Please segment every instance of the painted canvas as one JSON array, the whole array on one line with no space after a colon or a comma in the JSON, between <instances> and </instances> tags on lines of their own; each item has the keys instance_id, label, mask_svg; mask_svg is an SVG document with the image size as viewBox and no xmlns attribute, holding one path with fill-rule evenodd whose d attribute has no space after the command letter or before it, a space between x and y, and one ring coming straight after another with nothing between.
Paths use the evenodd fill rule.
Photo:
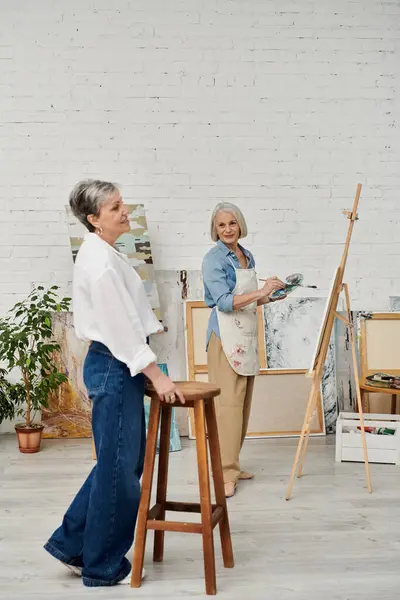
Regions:
<instances>
[{"instance_id":1,"label":"painted canvas","mask_svg":"<svg viewBox=\"0 0 400 600\"><path fill-rule=\"evenodd\" d=\"M264 305L265 329L265 334L268 368L275 369L306 369L310 364L317 339L320 324L324 309L325 299L314 297L292 297L279 302Z\"/></svg>"},{"instance_id":2,"label":"painted canvas","mask_svg":"<svg viewBox=\"0 0 400 600\"><path fill-rule=\"evenodd\" d=\"M343 411L352 412L357 411L357 401L356 388L354 374L354 368L348 327L340 320L336 319L334 328L335 338L336 360L336 373L338 400L339 411ZM359 311L352 311L352 317L356 327L356 331L359 331L360 315ZM358 354L358 343L356 349ZM357 342L359 336L357 334ZM341 313L345 316L345 313Z\"/></svg>"},{"instance_id":3,"label":"painted canvas","mask_svg":"<svg viewBox=\"0 0 400 600\"><path fill-rule=\"evenodd\" d=\"M82 375L82 365L88 349L88 345L75 337L71 313L56 313L53 318L53 329L54 337L60 346L60 351L56 359L57 369L67 375L70 380L60 386L55 394L50 398L49 407L42 411L42 419L45 427L43 434L45 438L82 438L91 437L91 404L87 394Z\"/></svg>"},{"instance_id":4,"label":"painted canvas","mask_svg":"<svg viewBox=\"0 0 400 600\"><path fill-rule=\"evenodd\" d=\"M326 299L317 297L291 297L284 301L268 304L264 306L266 351L268 369L307 369L312 361L319 334L320 327L326 311ZM326 360L321 384L326 428L327 432L331 431L335 424L337 416L337 398L335 368L335 349L334 339L331 339Z\"/></svg>"},{"instance_id":5,"label":"painted canvas","mask_svg":"<svg viewBox=\"0 0 400 600\"><path fill-rule=\"evenodd\" d=\"M153 310L157 318L162 321L158 291L157 289L151 247L147 226L144 205L140 204L127 204L129 214L130 226L130 231L119 238L116 244L117 248L128 256L132 265L142 279L145 289ZM70 237L71 248L74 262L78 251L82 243L86 229L74 216L69 207L66 207Z\"/></svg>"},{"instance_id":6,"label":"painted canvas","mask_svg":"<svg viewBox=\"0 0 400 600\"><path fill-rule=\"evenodd\" d=\"M336 429L336 423L338 416L338 400L336 374L336 367L335 344L334 335L332 334L328 349L327 355L324 366L321 383L325 423L325 428L327 433L333 433Z\"/></svg>"}]
</instances>

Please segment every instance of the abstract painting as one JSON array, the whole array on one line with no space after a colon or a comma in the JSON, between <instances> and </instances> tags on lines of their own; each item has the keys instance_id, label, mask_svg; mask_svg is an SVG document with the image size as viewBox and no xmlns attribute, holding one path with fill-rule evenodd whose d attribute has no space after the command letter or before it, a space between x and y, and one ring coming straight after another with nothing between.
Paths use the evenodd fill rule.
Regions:
<instances>
[{"instance_id":1,"label":"abstract painting","mask_svg":"<svg viewBox=\"0 0 400 600\"><path fill-rule=\"evenodd\" d=\"M42 418L45 428L43 434L44 438L82 438L91 437L91 404L87 394L82 375L82 366L89 345L77 339L74 333L72 313L56 313L53 317L53 329L54 339L60 344L60 351L55 358L57 369L68 377L68 381L60 386L50 399L48 408L42 410Z\"/></svg>"},{"instance_id":2,"label":"abstract painting","mask_svg":"<svg viewBox=\"0 0 400 600\"><path fill-rule=\"evenodd\" d=\"M322 377L322 394L324 410L325 424L326 432L329 433L335 432L336 428L336 423L338 416L338 400L336 374L335 348L334 335L332 334L328 349L327 355L324 366Z\"/></svg>"},{"instance_id":3,"label":"abstract painting","mask_svg":"<svg viewBox=\"0 0 400 600\"><path fill-rule=\"evenodd\" d=\"M268 368L277 369L307 369L311 361L315 347L325 304L325 298L310 297L304 298L292 297L283 301L268 304L264 306L265 326L265 336Z\"/></svg>"},{"instance_id":4,"label":"abstract painting","mask_svg":"<svg viewBox=\"0 0 400 600\"><path fill-rule=\"evenodd\" d=\"M266 348L268 369L308 369L314 355L322 320L326 309L326 298L310 297L292 297L284 301L268 304L264 306ZM328 350L321 384L324 409L326 432L333 431L337 416L337 398L335 368L335 353L334 338L332 337Z\"/></svg>"},{"instance_id":5,"label":"abstract painting","mask_svg":"<svg viewBox=\"0 0 400 600\"><path fill-rule=\"evenodd\" d=\"M130 231L119 238L116 243L116 247L122 252L127 255L133 268L135 269L141 278L152 308L157 318L162 322L158 290L157 289L152 254L145 213L144 205L140 204L128 204L127 207L129 215L130 227ZM66 207L67 214L72 254L74 262L81 245L86 231L85 227L74 217L69 207Z\"/></svg>"},{"instance_id":6,"label":"abstract painting","mask_svg":"<svg viewBox=\"0 0 400 600\"><path fill-rule=\"evenodd\" d=\"M336 318L334 328L336 356L336 373L338 400L339 411L343 411L352 412L357 411L357 395L354 374L354 367L348 327L340 320ZM360 316L361 313L357 311L352 311L352 316L356 331L357 332L359 328ZM348 316L344 313L339 313L346 317ZM358 343L356 349L358 355Z\"/></svg>"}]
</instances>

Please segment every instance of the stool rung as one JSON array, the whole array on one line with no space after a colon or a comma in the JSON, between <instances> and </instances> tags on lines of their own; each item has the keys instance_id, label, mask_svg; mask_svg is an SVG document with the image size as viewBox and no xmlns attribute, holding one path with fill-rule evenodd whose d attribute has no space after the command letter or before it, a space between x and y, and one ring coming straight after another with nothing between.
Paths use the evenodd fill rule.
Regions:
<instances>
[{"instance_id":1,"label":"stool rung","mask_svg":"<svg viewBox=\"0 0 400 600\"><path fill-rule=\"evenodd\" d=\"M214 509L213 508L212 517L212 528L214 529L217 524L223 519L224 515L224 511L222 507L218 506Z\"/></svg>"},{"instance_id":2,"label":"stool rung","mask_svg":"<svg viewBox=\"0 0 400 600\"><path fill-rule=\"evenodd\" d=\"M152 520L147 520L147 529L151 530L176 532L189 533L202 534L202 524L183 522L170 521Z\"/></svg>"},{"instance_id":3,"label":"stool rung","mask_svg":"<svg viewBox=\"0 0 400 600\"><path fill-rule=\"evenodd\" d=\"M184 502L173 502L167 501L165 505L166 511L177 512L201 513L201 507L200 503ZM217 504L212 504L212 509L213 511L217 508Z\"/></svg>"},{"instance_id":4,"label":"stool rung","mask_svg":"<svg viewBox=\"0 0 400 600\"><path fill-rule=\"evenodd\" d=\"M148 514L148 518L149 520L156 519L160 516L161 512L162 509L161 504L156 504L149 510Z\"/></svg>"},{"instance_id":5,"label":"stool rung","mask_svg":"<svg viewBox=\"0 0 400 600\"><path fill-rule=\"evenodd\" d=\"M149 512L149 517L147 521L147 529L162 531L194 533L202 533L202 524L184 522L160 520L156 518L161 509L161 505L157 504ZM211 523L213 529L221 521L224 515L224 511L222 507L213 504L212 517ZM183 511L183 506L187 506L188 503L166 503L166 510L172 511L175 509L168 508L168 504L172 504L179 507L174 510L181 512L200 512L200 510L195 510L199 505L193 504L189 505L192 510Z\"/></svg>"}]
</instances>

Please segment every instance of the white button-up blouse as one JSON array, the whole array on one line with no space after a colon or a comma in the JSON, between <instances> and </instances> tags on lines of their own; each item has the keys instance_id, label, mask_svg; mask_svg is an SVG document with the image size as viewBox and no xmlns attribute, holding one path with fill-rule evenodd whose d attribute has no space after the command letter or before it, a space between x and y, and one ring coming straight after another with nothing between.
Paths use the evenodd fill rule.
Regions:
<instances>
[{"instance_id":1,"label":"white button-up blouse","mask_svg":"<svg viewBox=\"0 0 400 600\"><path fill-rule=\"evenodd\" d=\"M156 356L146 342L148 336L163 329L152 310L140 277L129 263L127 257L111 246L96 234L87 232L77 255L74 267L73 290L73 305L74 325L77 337L87 341L97 341L105 345L117 359L125 363L129 368L133 377L151 363L156 361Z\"/></svg>"}]
</instances>

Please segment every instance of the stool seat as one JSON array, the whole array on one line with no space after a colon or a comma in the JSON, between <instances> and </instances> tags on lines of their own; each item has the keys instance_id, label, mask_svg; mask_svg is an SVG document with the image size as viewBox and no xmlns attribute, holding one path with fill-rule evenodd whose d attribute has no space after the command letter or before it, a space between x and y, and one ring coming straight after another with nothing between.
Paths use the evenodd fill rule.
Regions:
<instances>
[{"instance_id":1,"label":"stool seat","mask_svg":"<svg viewBox=\"0 0 400 600\"><path fill-rule=\"evenodd\" d=\"M205 382L187 381L175 381L176 385L185 397L185 405L181 404L177 397L176 402L172 406L180 406L193 407L193 403L198 400L209 401L220 394L221 390L213 384ZM146 395L152 398L157 398L163 405L166 401L160 400L157 393L152 384L149 383L146 387Z\"/></svg>"},{"instance_id":2,"label":"stool seat","mask_svg":"<svg viewBox=\"0 0 400 600\"><path fill-rule=\"evenodd\" d=\"M387 388L369 385L365 382L366 383L360 383L360 388L362 404L365 412L370 413L370 406L369 399L367 402L366 395L367 393L370 394L376 393L390 395L392 400L391 405L391 414L393 415L397 414L397 398L400 394L400 389L392 388Z\"/></svg>"},{"instance_id":3,"label":"stool seat","mask_svg":"<svg viewBox=\"0 0 400 600\"><path fill-rule=\"evenodd\" d=\"M151 401L142 484L142 491L137 522L131 580L131 587L140 588L147 533L150 530L154 531L154 541L153 558L154 562L162 562L164 553L164 532L174 532L198 534L202 537L206 592L209 596L216 594L216 573L213 534L214 527L219 526L224 567L233 568L234 562L225 493L214 401L214 397L220 395L220 389L213 384L193 381L175 381L185 398L185 404L180 403L178 399L174 404L161 400L151 383L147 385L146 394L151 397ZM179 500L171 501L167 499L169 448L172 408L186 408L193 406L196 436L196 447L200 502L196 503ZM169 520L165 517L168 512L200 513L201 523ZM154 506L150 506L159 424L160 426L160 438L156 500ZM208 444L215 494L215 503L211 503L211 496L207 446Z\"/></svg>"}]
</instances>

